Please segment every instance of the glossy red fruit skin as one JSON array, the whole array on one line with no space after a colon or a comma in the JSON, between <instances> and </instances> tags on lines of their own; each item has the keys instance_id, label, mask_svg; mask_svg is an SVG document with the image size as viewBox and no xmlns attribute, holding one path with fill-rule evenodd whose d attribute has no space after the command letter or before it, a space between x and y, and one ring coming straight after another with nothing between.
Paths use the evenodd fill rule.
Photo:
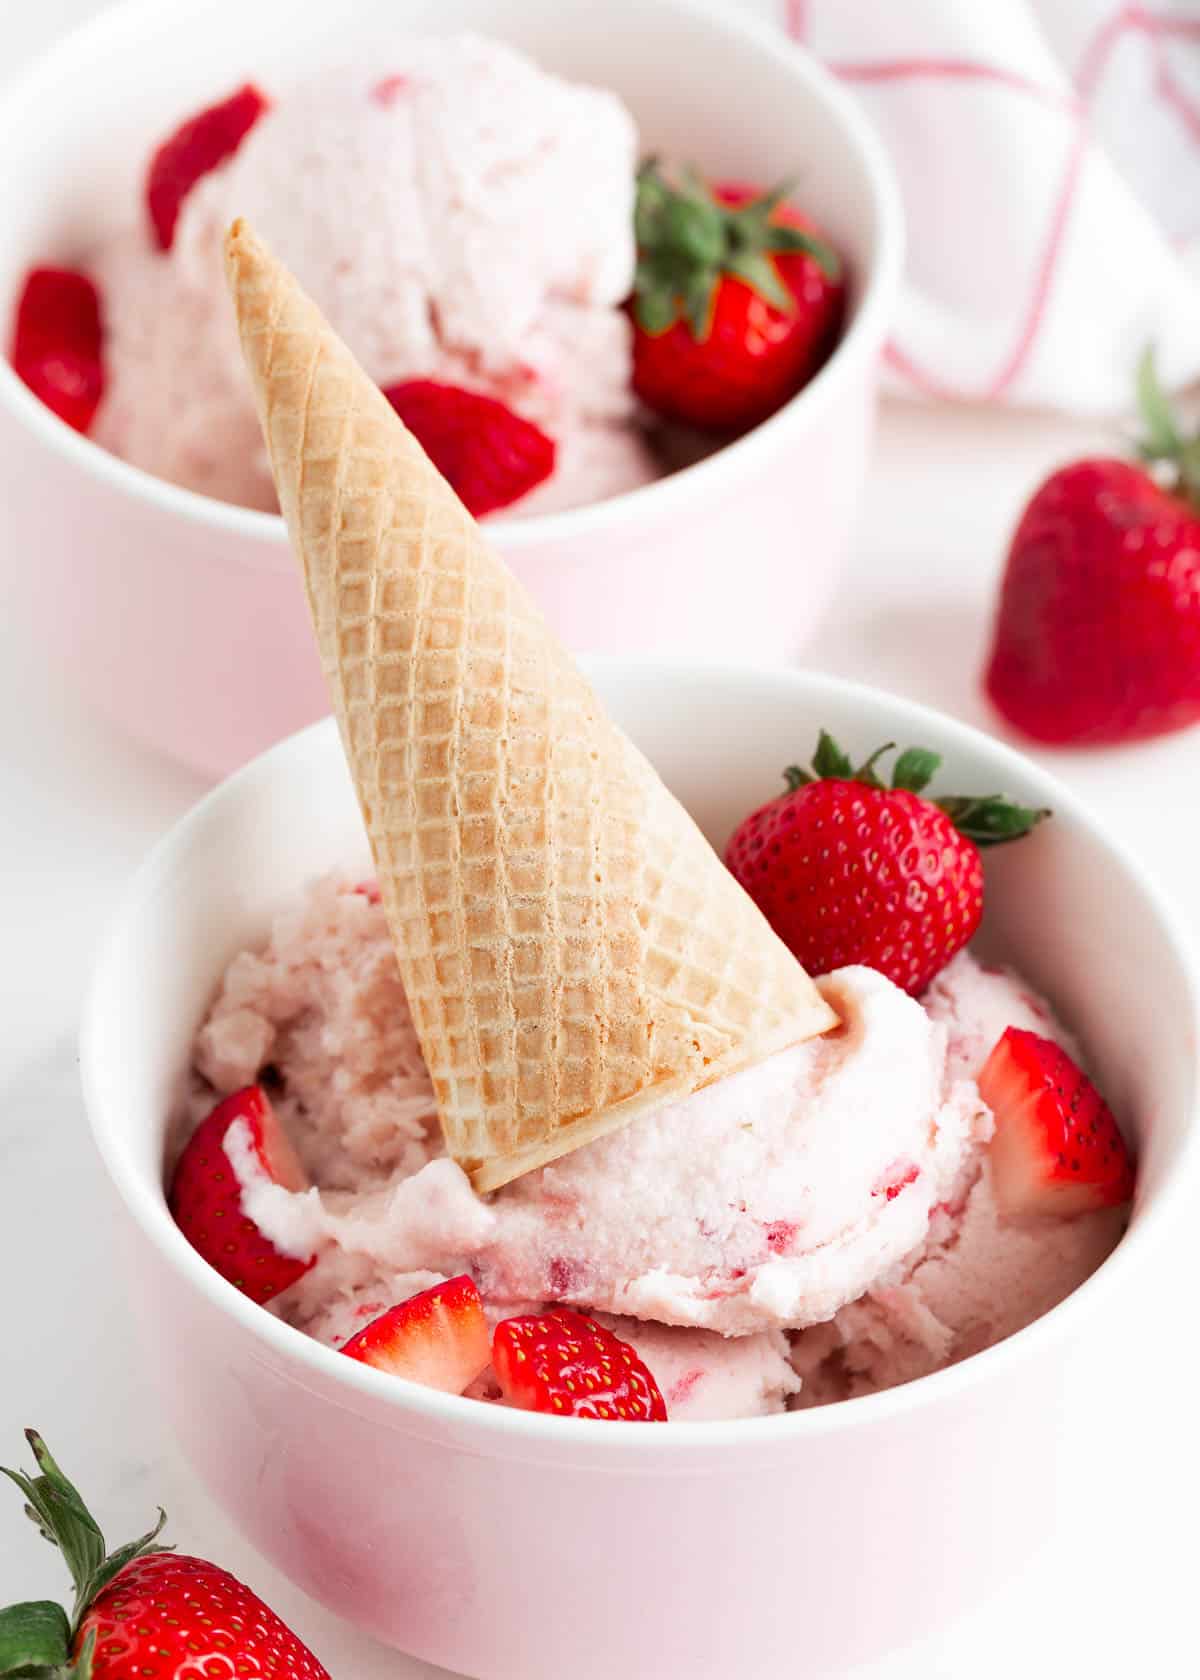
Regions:
<instances>
[{"instance_id":1,"label":"glossy red fruit skin","mask_svg":"<svg viewBox=\"0 0 1200 1680\"><path fill-rule=\"evenodd\" d=\"M268 106L267 98L252 84L246 83L227 98L203 110L181 125L152 155L147 174L145 192L148 215L157 247L164 252L171 249L182 204L197 182L232 156Z\"/></svg>"},{"instance_id":2,"label":"glossy red fruit skin","mask_svg":"<svg viewBox=\"0 0 1200 1680\"><path fill-rule=\"evenodd\" d=\"M780 797L751 814L734 833L726 852L727 865L776 931L810 973L821 974L852 963L870 965L910 993L918 995L977 931L983 908L983 869L979 851L932 802L905 790L872 788L859 781L835 778L816 781Z\"/></svg>"},{"instance_id":3,"label":"glossy red fruit skin","mask_svg":"<svg viewBox=\"0 0 1200 1680\"><path fill-rule=\"evenodd\" d=\"M544 1314L512 1318L497 1325L493 1335L493 1364L507 1403L526 1409L556 1415L615 1421L668 1421L665 1403L654 1378L634 1349L596 1322L573 1310L560 1308Z\"/></svg>"},{"instance_id":4,"label":"glossy red fruit skin","mask_svg":"<svg viewBox=\"0 0 1200 1680\"><path fill-rule=\"evenodd\" d=\"M1200 719L1200 519L1185 501L1161 489L1142 468L1125 461L1097 459L1078 462L1053 474L1031 499L1013 536L1002 585L984 684L993 703L1009 723L1031 738L1053 745L1111 743L1147 737L1183 728Z\"/></svg>"},{"instance_id":5,"label":"glossy red fruit skin","mask_svg":"<svg viewBox=\"0 0 1200 1680\"><path fill-rule=\"evenodd\" d=\"M413 380L384 388L385 396L472 515L479 518L513 504L551 476L557 459L555 440L497 400L482 394L432 380Z\"/></svg>"},{"instance_id":6,"label":"glossy red fruit skin","mask_svg":"<svg viewBox=\"0 0 1200 1680\"><path fill-rule=\"evenodd\" d=\"M331 1680L325 1668L291 1630L257 1596L227 1572L199 1559L165 1552L135 1559L98 1595L82 1620L72 1651L78 1655L89 1635L94 1635L93 1680L196 1680L203 1674L237 1676L241 1680Z\"/></svg>"},{"instance_id":7,"label":"glossy red fruit skin","mask_svg":"<svg viewBox=\"0 0 1200 1680\"><path fill-rule=\"evenodd\" d=\"M81 433L87 433L104 393L103 338L99 292L89 277L78 271L40 266L27 275L17 307L11 355L12 366L22 380L59 418Z\"/></svg>"},{"instance_id":8,"label":"glossy red fruit skin","mask_svg":"<svg viewBox=\"0 0 1200 1680\"><path fill-rule=\"evenodd\" d=\"M797 302L792 316L769 304L739 278L727 275L718 284L709 337L698 342L683 319L662 334L651 335L634 325L632 385L641 399L659 415L707 430L743 430L769 417L809 381L828 358L839 336L845 312L845 280L830 280L807 253L776 253L771 258L785 286ZM741 183L719 183L710 189L718 202L736 207L759 195L758 189ZM810 217L784 204L776 213L775 221L824 237Z\"/></svg>"},{"instance_id":9,"label":"glossy red fruit skin","mask_svg":"<svg viewBox=\"0 0 1200 1680\"><path fill-rule=\"evenodd\" d=\"M1121 1205L1132 1197L1135 1181L1134 1165L1113 1114L1092 1082L1058 1043L1024 1029L1009 1027L997 1042L978 1077L979 1090L996 1117L996 1133L991 1146L996 1197L1003 1210L1015 1214L1049 1213L1078 1214Z\"/></svg>"},{"instance_id":10,"label":"glossy red fruit skin","mask_svg":"<svg viewBox=\"0 0 1200 1680\"><path fill-rule=\"evenodd\" d=\"M280 1253L241 1208L241 1188L222 1143L231 1126L240 1120L248 1126L263 1169L272 1177L278 1177L264 1149L264 1138L273 1121L267 1097L259 1086L250 1086L225 1098L199 1126L183 1151L173 1176L168 1201L173 1218L188 1241L225 1279L262 1305L292 1285L312 1267L313 1257L300 1259Z\"/></svg>"},{"instance_id":11,"label":"glossy red fruit skin","mask_svg":"<svg viewBox=\"0 0 1200 1680\"><path fill-rule=\"evenodd\" d=\"M426 1290L384 1311L342 1345L342 1354L373 1367L450 1393L461 1394L481 1374L490 1361L490 1340L479 1291L473 1279L465 1273Z\"/></svg>"}]
</instances>

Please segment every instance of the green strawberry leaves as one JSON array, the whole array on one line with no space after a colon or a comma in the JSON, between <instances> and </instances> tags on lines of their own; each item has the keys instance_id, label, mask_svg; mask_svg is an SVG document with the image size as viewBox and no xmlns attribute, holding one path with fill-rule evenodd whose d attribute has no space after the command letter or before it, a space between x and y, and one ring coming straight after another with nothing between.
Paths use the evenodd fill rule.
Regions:
<instances>
[{"instance_id":1,"label":"green strawberry leaves","mask_svg":"<svg viewBox=\"0 0 1200 1680\"><path fill-rule=\"evenodd\" d=\"M1003 843L1025 836L1042 820L1051 814L1049 810L1026 807L1008 801L1000 794L978 797L945 797L934 801L950 819L957 830L980 847Z\"/></svg>"},{"instance_id":2,"label":"green strawberry leaves","mask_svg":"<svg viewBox=\"0 0 1200 1680\"><path fill-rule=\"evenodd\" d=\"M1138 365L1136 387L1143 432L1138 448L1141 458L1148 463L1167 463L1174 469L1177 489L1196 507L1200 508L1200 436L1188 438L1179 428L1173 408L1158 380L1154 349L1151 345L1144 351Z\"/></svg>"},{"instance_id":3,"label":"green strawberry leaves","mask_svg":"<svg viewBox=\"0 0 1200 1680\"><path fill-rule=\"evenodd\" d=\"M723 275L736 276L782 313L793 314L797 306L771 258L773 254L807 252L832 281L840 272L838 257L825 242L804 231L771 220L793 185L787 182L742 206L721 206L696 172L685 168L669 179L651 158L638 171L634 223L638 254L634 290L634 311L639 327L652 336L661 335L683 318L697 342L703 342L710 332L718 285Z\"/></svg>"},{"instance_id":4,"label":"green strawberry leaves","mask_svg":"<svg viewBox=\"0 0 1200 1680\"><path fill-rule=\"evenodd\" d=\"M36 1601L14 1605L0 1612L0 1677L55 1675L64 1671L69 1660L71 1632L70 1624L63 1607L48 1601Z\"/></svg>"},{"instance_id":5,"label":"green strawberry leaves","mask_svg":"<svg viewBox=\"0 0 1200 1680\"><path fill-rule=\"evenodd\" d=\"M821 780L853 780L878 790L902 790L922 796L942 764L941 755L926 749L912 746L900 753L894 762L890 785L881 778L875 766L883 755L896 749L893 742L876 749L858 768L828 732L821 729L810 770L794 765L783 771L789 792ZM950 819L956 829L980 848L1021 838L1052 813L1048 810L1023 806L998 795L945 796L931 801Z\"/></svg>"},{"instance_id":6,"label":"green strawberry leaves","mask_svg":"<svg viewBox=\"0 0 1200 1680\"><path fill-rule=\"evenodd\" d=\"M162 1510L153 1529L109 1553L103 1534L79 1493L54 1460L37 1431L25 1431L39 1473L32 1475L0 1466L0 1473L9 1478L26 1497L25 1511L44 1537L60 1549L75 1587L74 1615L69 1619L61 1607L41 1602L17 1605L0 1612L0 1680L10 1676L71 1674L75 1680L86 1680L91 1671L90 1652L82 1651L72 1667L65 1668L72 1640L87 1609L99 1593L135 1558L172 1549L156 1543L166 1519Z\"/></svg>"},{"instance_id":7,"label":"green strawberry leaves","mask_svg":"<svg viewBox=\"0 0 1200 1680\"><path fill-rule=\"evenodd\" d=\"M923 748L911 747L901 753L893 766L892 787L920 794L927 787L941 764L940 755Z\"/></svg>"},{"instance_id":8,"label":"green strawberry leaves","mask_svg":"<svg viewBox=\"0 0 1200 1680\"><path fill-rule=\"evenodd\" d=\"M0 1472L9 1477L25 1495L27 1514L45 1538L61 1550L78 1595L103 1565L106 1549L103 1534L88 1511L78 1492L60 1470L37 1432L31 1430L26 1432L40 1474L31 1477L21 1472L0 1467Z\"/></svg>"}]
</instances>

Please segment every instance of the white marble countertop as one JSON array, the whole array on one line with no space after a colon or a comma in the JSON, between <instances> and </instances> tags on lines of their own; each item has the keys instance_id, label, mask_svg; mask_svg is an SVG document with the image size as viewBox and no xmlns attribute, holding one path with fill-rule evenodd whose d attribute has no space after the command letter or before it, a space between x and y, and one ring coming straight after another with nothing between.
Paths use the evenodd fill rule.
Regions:
<instances>
[{"instance_id":1,"label":"white marble countertop","mask_svg":"<svg viewBox=\"0 0 1200 1680\"><path fill-rule=\"evenodd\" d=\"M248 1580L312 1645L337 1680L413 1680L436 1672L363 1640L299 1594L236 1535L181 1461L149 1396L142 1352L112 1250L117 1209L89 1143L76 1080L75 1022L91 956L118 889L150 842L203 790L197 779L120 739L40 670L35 649L16 646L0 627L0 909L7 980L0 1022L0 1263L5 1311L0 1351L0 1462L19 1462L21 1426L36 1422L117 1540L138 1531L161 1501L182 1548L212 1557ZM854 1680L992 1680L1072 1674L1110 1680L1151 1672L1170 1680L1195 1672L1193 1517L1200 1495L1194 1414L1200 1367L1190 1286L1200 1246L1186 1231L1150 1278L1137 1322L1113 1327L1111 1366L1098 1390L1096 1416L1078 1420L1096 1446L1097 1478L1041 1559L987 1605L922 1644L855 1673ZM892 409L886 412L854 556L812 665L888 687L990 727L976 684L987 614L1005 536L1024 496L1052 462L1113 439L1095 430L1035 417ZM1115 752L1044 757L1135 848L1194 928L1200 921L1200 882L1191 823L1200 771L1200 730L1159 743ZM18 1499L0 1494L0 1599L51 1595L62 1583L58 1564L23 1528ZM95 0L47 0L0 16L0 64L6 72L69 23L97 9ZM0 509L0 575L21 558L6 550Z\"/></svg>"}]
</instances>

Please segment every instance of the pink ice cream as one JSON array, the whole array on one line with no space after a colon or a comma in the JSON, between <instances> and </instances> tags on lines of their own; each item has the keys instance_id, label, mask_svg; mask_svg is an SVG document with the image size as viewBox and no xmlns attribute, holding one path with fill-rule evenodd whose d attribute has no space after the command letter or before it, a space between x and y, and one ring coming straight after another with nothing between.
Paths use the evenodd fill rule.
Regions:
<instances>
[{"instance_id":1,"label":"pink ice cream","mask_svg":"<svg viewBox=\"0 0 1200 1680\"><path fill-rule=\"evenodd\" d=\"M631 290L634 264L632 213L637 141L632 118L615 95L550 76L508 46L470 36L429 39L399 35L385 57L361 67L332 70L279 94L229 161L197 184L184 202L171 251L160 253L144 228L125 231L99 250L88 265L105 301L108 391L92 432L99 442L140 467L189 488L255 508L274 509L275 494L224 284L220 242L232 218L246 216L299 277L331 324L381 386L421 376L463 385L494 395L550 433L559 445L554 477L512 508L523 514L593 501L650 480L659 471L635 422L630 379L630 327L619 305Z\"/></svg>"},{"instance_id":2,"label":"pink ice cream","mask_svg":"<svg viewBox=\"0 0 1200 1680\"><path fill-rule=\"evenodd\" d=\"M380 909L363 893L327 880L276 923L266 949L236 957L196 1045L195 1115L223 1094L261 1076L317 1187L295 1194L263 1179L249 1153L230 1148L247 1212L281 1249L320 1257L306 1277L273 1305L295 1325L336 1346L386 1306L461 1270L473 1271L493 1317L555 1300L614 1315L658 1378L673 1418L756 1415L847 1396L923 1374L1016 1330L1055 1303L1097 1266L1121 1234L1121 1214L1002 1223L991 1198L986 1149L993 1122L972 1077L1006 1024L1064 1036L1045 1005L1013 975L985 970L964 954L937 981L922 1006L870 969L846 969L820 982L844 1020L839 1031L786 1052L481 1198L441 1148L435 1108Z\"/></svg>"},{"instance_id":3,"label":"pink ice cream","mask_svg":"<svg viewBox=\"0 0 1200 1680\"><path fill-rule=\"evenodd\" d=\"M1075 1218L1004 1219L997 1208L987 1153L976 1153L970 1187L964 1198L938 1211L927 1236L899 1274L884 1275L877 1285L826 1323L794 1338L793 1361L804 1382L800 1405L812 1405L896 1386L954 1363L1024 1328L1060 1302L1096 1270L1121 1237L1127 1215L1120 1207ZM1010 971L985 968L964 952L937 977L923 1001L929 1014L948 1028L947 1067L952 1079L973 1081L998 1038L1010 1024L1054 1039L1079 1060L1081 1051L1044 1001ZM988 1117L984 1139L993 1129Z\"/></svg>"}]
</instances>

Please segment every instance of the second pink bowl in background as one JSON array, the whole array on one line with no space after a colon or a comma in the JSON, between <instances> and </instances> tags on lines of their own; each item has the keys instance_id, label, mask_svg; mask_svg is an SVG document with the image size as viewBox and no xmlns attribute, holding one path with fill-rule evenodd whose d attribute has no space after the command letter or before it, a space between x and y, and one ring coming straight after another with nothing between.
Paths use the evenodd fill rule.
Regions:
<instances>
[{"instance_id":1,"label":"second pink bowl in background","mask_svg":"<svg viewBox=\"0 0 1200 1680\"><path fill-rule=\"evenodd\" d=\"M679 653L759 661L792 657L816 627L831 597L863 482L875 404L877 363L898 286L902 238L898 196L883 151L847 94L780 34L684 0L612 0L604 7L566 7L552 0L410 0L402 19L388 0L298 9L288 1L126 0L44 58L0 104L0 140L13 166L0 185L0 313L7 322L24 272L38 261L75 262L107 227L132 216L150 147L182 117L251 75L280 84L343 50L350 31L378 41L399 30L444 33L471 28L513 42L547 68L617 90L637 118L643 149L694 160L708 174L769 182L795 176L799 195L846 256L853 280L848 328L826 368L775 417L708 459L649 486L573 512L492 522L490 537L575 650ZM30 637L126 730L205 771L221 774L328 709L283 521L178 489L120 461L60 423L20 382L0 361L0 524L9 554L26 557L5 588Z\"/></svg>"}]
</instances>

